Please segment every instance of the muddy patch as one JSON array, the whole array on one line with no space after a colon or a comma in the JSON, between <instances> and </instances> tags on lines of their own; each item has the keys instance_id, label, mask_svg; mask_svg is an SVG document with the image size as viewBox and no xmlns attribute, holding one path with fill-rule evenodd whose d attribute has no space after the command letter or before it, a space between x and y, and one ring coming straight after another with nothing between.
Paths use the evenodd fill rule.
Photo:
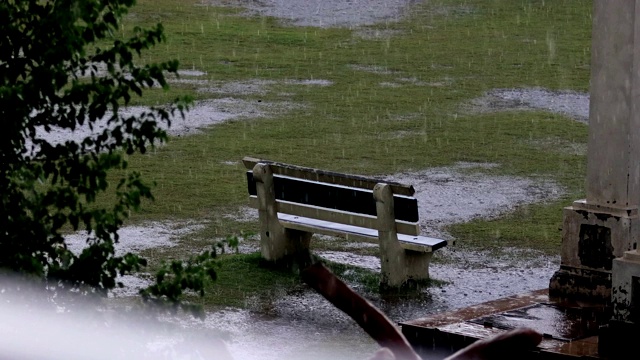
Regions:
<instances>
[{"instance_id":1,"label":"muddy patch","mask_svg":"<svg viewBox=\"0 0 640 360\"><path fill-rule=\"evenodd\" d=\"M564 115L583 123L588 123L589 111L589 95L586 93L581 93L573 91L553 91L540 88L534 88L528 89L524 88L522 89L497 89L489 91L482 97L473 100L468 104L463 107L470 112L475 113L482 113L502 111L525 110L543 110Z\"/></svg>"}]
</instances>

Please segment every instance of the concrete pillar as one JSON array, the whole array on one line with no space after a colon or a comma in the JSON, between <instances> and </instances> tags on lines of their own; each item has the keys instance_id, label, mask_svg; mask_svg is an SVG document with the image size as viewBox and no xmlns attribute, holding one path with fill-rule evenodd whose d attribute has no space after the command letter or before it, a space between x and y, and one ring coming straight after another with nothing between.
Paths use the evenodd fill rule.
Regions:
<instances>
[{"instance_id":1,"label":"concrete pillar","mask_svg":"<svg viewBox=\"0 0 640 360\"><path fill-rule=\"evenodd\" d=\"M586 199L577 201L564 210L561 268L555 273L550 282L550 293L552 297L603 303L610 303L613 259L623 256L625 252L636 249L640 226L638 211L640 200L640 19L640 0L609 0L605 1L594 1L592 43L589 135L587 157Z\"/></svg>"},{"instance_id":2,"label":"concrete pillar","mask_svg":"<svg viewBox=\"0 0 640 360\"><path fill-rule=\"evenodd\" d=\"M588 153L588 169L586 187L587 203L618 208L637 208L640 198L640 110L640 51L640 1L632 0L594 1L591 73L591 86Z\"/></svg>"}]
</instances>

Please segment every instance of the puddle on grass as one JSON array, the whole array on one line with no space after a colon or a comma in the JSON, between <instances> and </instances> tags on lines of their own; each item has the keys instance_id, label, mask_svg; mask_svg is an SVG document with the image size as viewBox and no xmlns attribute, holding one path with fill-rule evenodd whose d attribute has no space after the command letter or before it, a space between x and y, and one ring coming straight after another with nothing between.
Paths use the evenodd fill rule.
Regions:
<instances>
[{"instance_id":1,"label":"puddle on grass","mask_svg":"<svg viewBox=\"0 0 640 360\"><path fill-rule=\"evenodd\" d=\"M282 114L292 109L301 107L302 105L286 102L263 102L237 99L233 98L222 98L195 102L186 114L184 119L180 118L179 113L173 120L169 129L164 122L159 122L159 127L163 128L172 136L184 136L199 133L202 129L212 125L235 119L269 117L275 114ZM103 118L95 123L92 130L88 125L77 127L74 131L53 127L48 132L41 127L37 129L37 138L45 140L54 145L62 143L69 140L80 143L88 136L96 136L109 127L108 123L109 113ZM122 109L120 113L122 117L137 116L149 111L148 107L136 106ZM27 143L27 148L31 147Z\"/></svg>"},{"instance_id":2,"label":"puddle on grass","mask_svg":"<svg viewBox=\"0 0 640 360\"><path fill-rule=\"evenodd\" d=\"M390 298L382 299L373 294L373 301L395 321L404 321L446 310L452 310L508 296L548 287L550 278L559 267L560 256L549 256L532 250L510 249L501 249L502 253L498 255L485 251L460 250L452 247L439 250L435 253L429 268L429 274L432 279L445 282L441 285L436 285L424 290L422 296L415 298L403 298L401 306L396 299ZM380 259L374 256L358 255L344 251L321 251L316 254L329 261L360 267L380 273Z\"/></svg>"},{"instance_id":3,"label":"puddle on grass","mask_svg":"<svg viewBox=\"0 0 640 360\"><path fill-rule=\"evenodd\" d=\"M224 161L219 162L224 165L232 166L236 166L236 165L240 164L240 161L228 160Z\"/></svg>"},{"instance_id":4,"label":"puddle on grass","mask_svg":"<svg viewBox=\"0 0 640 360\"><path fill-rule=\"evenodd\" d=\"M143 250L147 249L163 247L172 247L176 245L178 240L183 236L204 228L204 224L200 223L186 222L167 222L150 222L139 225L122 227L118 230L119 238L118 242L115 247L116 256L121 256L129 252L134 253L138 253ZM83 231L77 233L66 235L65 240L69 250L78 255L86 245L87 233Z\"/></svg>"},{"instance_id":5,"label":"puddle on grass","mask_svg":"<svg viewBox=\"0 0 640 360\"><path fill-rule=\"evenodd\" d=\"M400 71L391 70L386 67L374 65L365 65L355 64L351 64L347 66L353 70L367 72L375 74L387 75L392 74L398 74L399 72Z\"/></svg>"},{"instance_id":6,"label":"puddle on grass","mask_svg":"<svg viewBox=\"0 0 640 360\"><path fill-rule=\"evenodd\" d=\"M332 85L333 83L332 81L323 79L304 79L302 80L285 80L284 83L288 85L302 85L319 86L324 87Z\"/></svg>"},{"instance_id":7,"label":"puddle on grass","mask_svg":"<svg viewBox=\"0 0 640 360\"><path fill-rule=\"evenodd\" d=\"M209 82L207 87L198 88L198 92L233 95L265 95L270 91L268 87L280 84L306 86L317 86L324 87L332 85L333 81L322 79L304 79L270 80L251 79L251 80L227 82Z\"/></svg>"},{"instance_id":8,"label":"puddle on grass","mask_svg":"<svg viewBox=\"0 0 640 360\"><path fill-rule=\"evenodd\" d=\"M284 23L296 26L328 28L326 27L344 27L351 28L383 23L397 22L406 16L419 16L423 18L462 16L469 16L476 12L475 8L465 4L446 6L439 4L432 4L423 0L298 0L294 1L286 0L264 0L260 1L246 0L203 0L204 3L216 6L229 6L246 8L249 16L256 15L274 17L282 19ZM390 33L394 30L381 30L365 29L365 32L355 34L367 40L373 36L374 40ZM426 3L430 5L423 8L416 8L412 6L421 3Z\"/></svg>"},{"instance_id":9,"label":"puddle on grass","mask_svg":"<svg viewBox=\"0 0 640 360\"><path fill-rule=\"evenodd\" d=\"M460 223L470 221L476 218L494 218L512 211L519 205L552 200L562 195L563 191L561 187L554 182L550 181L506 176L489 176L482 174L469 172L468 169L499 166L495 164L473 163L457 163L450 167L433 168L416 172L394 174L383 179L413 185L416 191L414 196L418 199L420 223L423 235L448 239L452 237L442 229L446 226L455 223Z\"/></svg>"},{"instance_id":10,"label":"puddle on grass","mask_svg":"<svg viewBox=\"0 0 640 360\"><path fill-rule=\"evenodd\" d=\"M301 1L279 0L264 0L260 1L244 0L209 0L210 5L245 7L251 15L256 14L264 16L276 17L296 26L329 27L349 27L374 24L383 21L397 21L404 15L408 6L420 0L352 0L348 1L338 0L305 0Z\"/></svg>"},{"instance_id":11,"label":"puddle on grass","mask_svg":"<svg viewBox=\"0 0 640 360\"><path fill-rule=\"evenodd\" d=\"M441 87L448 86L452 84L453 80L449 78L445 78L440 81L425 82L416 78L398 78L391 82L381 82L377 84L381 87L389 87L394 88L401 87L407 85L420 86L437 87Z\"/></svg>"},{"instance_id":12,"label":"puddle on grass","mask_svg":"<svg viewBox=\"0 0 640 360\"><path fill-rule=\"evenodd\" d=\"M158 126L166 131L171 136L184 136L198 133L203 129L212 125L236 119L266 118L279 114L283 114L293 109L298 109L304 107L304 105L287 101L277 101L245 100L232 97L239 95L264 94L268 93L268 86L280 84L323 87L330 86L333 82L323 79L292 79L279 81L253 80L234 82L211 82L201 79L184 79L172 78L167 81L179 83L186 83L206 86L198 89L198 91L229 95L230 97L203 100L195 102L185 114L184 118L180 117L179 111L172 119L171 128L163 121L158 121ZM79 144L86 138L90 136L96 137L107 129L113 128L113 124L108 123L112 112L107 112L103 118L95 122L92 129L86 122L83 126L78 126L74 130L52 126L46 131L43 126L36 129L36 138L45 140L53 145L61 144L66 141L72 141ZM133 106L120 109L121 119L133 116L138 117L151 111L148 106ZM180 70L185 75L198 76L206 74L196 70ZM35 153L38 149L32 149L32 143L28 141L25 147Z\"/></svg>"},{"instance_id":13,"label":"puddle on grass","mask_svg":"<svg viewBox=\"0 0 640 360\"><path fill-rule=\"evenodd\" d=\"M222 215L225 218L233 220L239 222L258 222L258 210L247 206L241 206L237 211L233 213L229 213Z\"/></svg>"},{"instance_id":14,"label":"puddle on grass","mask_svg":"<svg viewBox=\"0 0 640 360\"><path fill-rule=\"evenodd\" d=\"M380 82L378 85L381 87L397 88L402 86L401 84L393 82Z\"/></svg>"},{"instance_id":15,"label":"puddle on grass","mask_svg":"<svg viewBox=\"0 0 640 360\"><path fill-rule=\"evenodd\" d=\"M115 256L121 256L127 253L139 253L143 250L148 249L173 247L184 236L195 232L204 228L204 223L186 222L174 222L167 221L163 222L148 222L140 225L130 226L124 226L118 230L119 238L118 242L115 246ZM137 296L140 290L149 286L153 282L150 274L146 273L137 273L137 274L118 276L116 281L123 283L124 288L115 288L109 293L109 297L120 297ZM86 246L87 233L83 231L72 234L65 235L65 240L69 250L78 255Z\"/></svg>"},{"instance_id":16,"label":"puddle on grass","mask_svg":"<svg viewBox=\"0 0 640 360\"><path fill-rule=\"evenodd\" d=\"M586 93L581 93L573 91L553 91L541 88L524 88L522 89L495 89L488 92L482 97L473 100L465 106L471 112L480 113L501 111L524 110L544 110L564 115L583 123L588 123L589 111L589 95Z\"/></svg>"},{"instance_id":17,"label":"puddle on grass","mask_svg":"<svg viewBox=\"0 0 640 360\"><path fill-rule=\"evenodd\" d=\"M115 288L108 293L109 298L118 298L131 297L139 295L139 291L148 287L153 284L154 280L151 274L145 273L137 273L133 275L126 275L118 276L117 281L122 283L125 286L121 288Z\"/></svg>"},{"instance_id":18,"label":"puddle on grass","mask_svg":"<svg viewBox=\"0 0 640 360\"><path fill-rule=\"evenodd\" d=\"M216 81L209 83L207 87L198 89L198 92L207 93L239 95L255 95L253 94L264 95L268 93L268 86L276 84L276 82L271 80L261 80L253 79L253 80L226 82L216 82Z\"/></svg>"},{"instance_id":19,"label":"puddle on grass","mask_svg":"<svg viewBox=\"0 0 640 360\"><path fill-rule=\"evenodd\" d=\"M196 77L199 76L203 76L207 74L207 72L202 71L193 69L189 70L185 70L187 69L183 70L179 70L177 71L178 75L183 76L192 76Z\"/></svg>"},{"instance_id":20,"label":"puddle on grass","mask_svg":"<svg viewBox=\"0 0 640 360\"><path fill-rule=\"evenodd\" d=\"M531 140L525 141L525 143L533 147L547 151L552 152L574 155L586 156L587 152L587 143L581 143L573 142L557 137L547 137L547 138Z\"/></svg>"},{"instance_id":21,"label":"puddle on grass","mask_svg":"<svg viewBox=\"0 0 640 360\"><path fill-rule=\"evenodd\" d=\"M338 251L322 251L315 253L319 256L329 261L339 263L355 266L367 269L378 272L380 271L381 267L379 258L375 256L354 254L350 252ZM374 243L373 245L377 247Z\"/></svg>"}]
</instances>

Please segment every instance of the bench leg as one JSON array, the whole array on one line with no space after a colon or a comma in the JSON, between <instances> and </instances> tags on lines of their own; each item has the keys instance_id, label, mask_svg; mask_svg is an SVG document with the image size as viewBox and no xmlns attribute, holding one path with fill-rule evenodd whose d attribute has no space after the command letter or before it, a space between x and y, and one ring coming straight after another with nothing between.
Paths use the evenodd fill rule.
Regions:
<instances>
[{"instance_id":1,"label":"bench leg","mask_svg":"<svg viewBox=\"0 0 640 360\"><path fill-rule=\"evenodd\" d=\"M291 229L286 229L286 235L289 242L293 245L294 250L294 255L291 259L296 267L300 270L304 269L313 264L312 260L311 255L309 248L311 239L313 234L309 232Z\"/></svg>"},{"instance_id":2,"label":"bench leg","mask_svg":"<svg viewBox=\"0 0 640 360\"><path fill-rule=\"evenodd\" d=\"M406 276L405 274L407 280L412 280L417 281L426 280L430 278L429 273L429 266L433 253L431 252L417 252L413 251L405 250Z\"/></svg>"},{"instance_id":3,"label":"bench leg","mask_svg":"<svg viewBox=\"0 0 640 360\"><path fill-rule=\"evenodd\" d=\"M408 285L409 281L417 281L429 279L428 268L432 253L421 253L404 250L398 241L396 229L393 199L393 194L389 185L385 184L377 184L373 192L376 203L377 216L379 225L378 233L379 233L380 256L381 262L381 286L396 288Z\"/></svg>"},{"instance_id":4,"label":"bench leg","mask_svg":"<svg viewBox=\"0 0 640 360\"><path fill-rule=\"evenodd\" d=\"M275 196L273 181L273 174L268 164L257 163L253 169L253 175L256 183L257 197L259 206L258 210L259 214L260 230L260 234L261 240L260 244L262 257L268 261L279 261L290 255L295 253L295 244L287 240L287 231L279 222L277 214L277 206Z\"/></svg>"}]
</instances>

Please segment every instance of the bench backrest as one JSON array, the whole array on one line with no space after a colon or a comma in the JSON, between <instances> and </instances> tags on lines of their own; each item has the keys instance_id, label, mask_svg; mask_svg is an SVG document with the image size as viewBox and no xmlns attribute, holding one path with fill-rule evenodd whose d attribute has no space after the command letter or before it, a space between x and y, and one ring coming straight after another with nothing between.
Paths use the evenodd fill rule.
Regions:
<instances>
[{"instance_id":1,"label":"bench backrest","mask_svg":"<svg viewBox=\"0 0 640 360\"><path fill-rule=\"evenodd\" d=\"M415 191L412 186L391 182L386 182L370 178L343 174L302 167L247 157L242 161L247 169L247 180L251 206L257 208L257 193L252 171L253 167L258 163L268 164L273 174L273 182L278 212L344 224L377 229L378 225L376 218L376 203L373 196L373 189L376 184L383 182L389 184L394 194L394 209L397 233L413 235L419 235L418 219L418 207L417 200L412 196Z\"/></svg>"}]
</instances>

